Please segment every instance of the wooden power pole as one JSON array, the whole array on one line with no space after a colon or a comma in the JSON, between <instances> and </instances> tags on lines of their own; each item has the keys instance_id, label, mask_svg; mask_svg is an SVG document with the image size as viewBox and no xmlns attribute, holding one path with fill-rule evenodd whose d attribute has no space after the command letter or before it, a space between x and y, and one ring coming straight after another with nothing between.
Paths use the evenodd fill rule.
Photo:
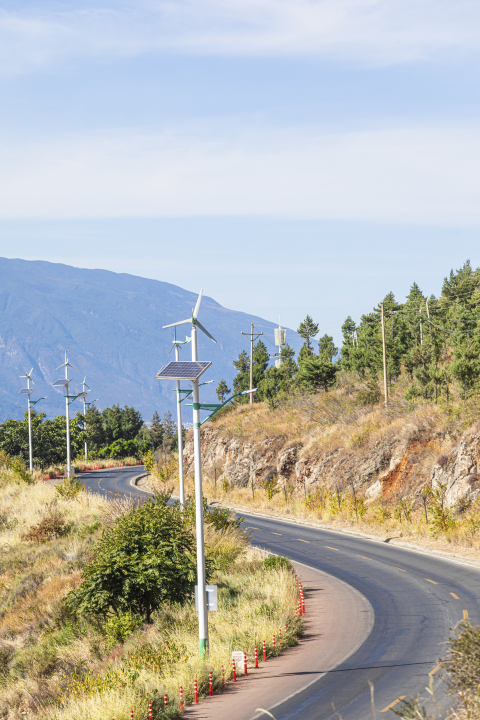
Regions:
<instances>
[{"instance_id":1,"label":"wooden power pole","mask_svg":"<svg viewBox=\"0 0 480 720\"><path fill-rule=\"evenodd\" d=\"M382 334L383 354L383 363L384 385L384 394L385 406L389 405L388 404L388 395L387 372L386 355L385 332L384 304L382 301L381 308Z\"/></svg>"},{"instance_id":2,"label":"wooden power pole","mask_svg":"<svg viewBox=\"0 0 480 720\"><path fill-rule=\"evenodd\" d=\"M246 333L242 331L242 335L250 336L250 346L251 344L250 353L250 390L253 390L253 342L259 337L263 335L263 332L255 334L254 331L254 325L252 322L251 327L251 333ZM253 392L250 396L250 404L254 403L253 402Z\"/></svg>"}]
</instances>

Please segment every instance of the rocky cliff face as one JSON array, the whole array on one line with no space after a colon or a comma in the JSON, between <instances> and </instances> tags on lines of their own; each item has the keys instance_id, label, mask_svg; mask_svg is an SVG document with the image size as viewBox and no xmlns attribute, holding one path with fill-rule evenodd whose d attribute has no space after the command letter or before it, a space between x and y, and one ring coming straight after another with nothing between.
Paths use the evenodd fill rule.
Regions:
<instances>
[{"instance_id":1,"label":"rocky cliff face","mask_svg":"<svg viewBox=\"0 0 480 720\"><path fill-rule=\"evenodd\" d=\"M302 444L286 443L284 438L270 437L253 440L244 440L209 426L202 430L202 460L205 473L212 475L215 469L219 480L242 488L252 483L258 486L275 475L280 483L293 484L299 489L313 491L319 486L344 488L352 485L369 499L395 500L406 495L415 495L425 483L446 485L446 500L448 505L455 505L463 497L476 498L480 493L480 476L477 472L480 465L480 432L466 433L447 454L440 454L452 445L442 434L429 435L414 433L400 437L385 437L371 445L366 443L364 447L342 448L326 451L305 448ZM186 470L193 473L193 442L190 436L185 447Z\"/></svg>"}]
</instances>

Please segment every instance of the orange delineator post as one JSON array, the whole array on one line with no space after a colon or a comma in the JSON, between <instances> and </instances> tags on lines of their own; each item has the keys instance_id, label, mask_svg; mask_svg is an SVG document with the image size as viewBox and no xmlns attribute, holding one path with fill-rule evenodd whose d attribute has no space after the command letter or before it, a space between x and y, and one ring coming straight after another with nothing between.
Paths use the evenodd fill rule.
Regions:
<instances>
[{"instance_id":1,"label":"orange delineator post","mask_svg":"<svg viewBox=\"0 0 480 720\"><path fill-rule=\"evenodd\" d=\"M275 642L275 634L274 636L273 634L272 639L273 648L275 648L276 643Z\"/></svg>"},{"instance_id":2,"label":"orange delineator post","mask_svg":"<svg viewBox=\"0 0 480 720\"><path fill-rule=\"evenodd\" d=\"M245 650L244 653L244 674L247 675L248 675L247 662L247 658Z\"/></svg>"},{"instance_id":3,"label":"orange delineator post","mask_svg":"<svg viewBox=\"0 0 480 720\"><path fill-rule=\"evenodd\" d=\"M267 662L266 647L266 642L264 639L263 644L263 661L266 662Z\"/></svg>"},{"instance_id":4,"label":"orange delineator post","mask_svg":"<svg viewBox=\"0 0 480 720\"><path fill-rule=\"evenodd\" d=\"M236 671L235 660L236 659L232 658L232 676L233 682L236 682L237 680L236 675Z\"/></svg>"},{"instance_id":5,"label":"orange delineator post","mask_svg":"<svg viewBox=\"0 0 480 720\"><path fill-rule=\"evenodd\" d=\"M255 659L255 668L257 668L259 667L258 660L258 654L257 647L256 645L254 649Z\"/></svg>"},{"instance_id":6,"label":"orange delineator post","mask_svg":"<svg viewBox=\"0 0 480 720\"><path fill-rule=\"evenodd\" d=\"M183 688L184 687L180 686L180 711L183 711L184 706L183 695Z\"/></svg>"},{"instance_id":7,"label":"orange delineator post","mask_svg":"<svg viewBox=\"0 0 480 720\"><path fill-rule=\"evenodd\" d=\"M226 687L225 686L225 680L224 667L223 665L221 666L222 670L222 688Z\"/></svg>"},{"instance_id":8,"label":"orange delineator post","mask_svg":"<svg viewBox=\"0 0 480 720\"><path fill-rule=\"evenodd\" d=\"M210 671L209 674L209 695L212 696L213 694L213 682L212 671Z\"/></svg>"},{"instance_id":9,"label":"orange delineator post","mask_svg":"<svg viewBox=\"0 0 480 720\"><path fill-rule=\"evenodd\" d=\"M199 704L198 697L198 691L197 680L194 680L194 704Z\"/></svg>"},{"instance_id":10,"label":"orange delineator post","mask_svg":"<svg viewBox=\"0 0 480 720\"><path fill-rule=\"evenodd\" d=\"M164 694L164 707L167 708L168 706L168 698L167 694Z\"/></svg>"}]
</instances>

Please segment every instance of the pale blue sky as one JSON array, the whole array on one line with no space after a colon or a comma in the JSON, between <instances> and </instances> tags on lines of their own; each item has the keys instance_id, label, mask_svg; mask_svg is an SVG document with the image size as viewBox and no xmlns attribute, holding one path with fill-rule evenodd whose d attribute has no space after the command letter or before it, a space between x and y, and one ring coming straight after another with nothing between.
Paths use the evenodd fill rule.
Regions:
<instances>
[{"instance_id":1,"label":"pale blue sky","mask_svg":"<svg viewBox=\"0 0 480 720\"><path fill-rule=\"evenodd\" d=\"M194 290L201 286L220 303L296 327L307 312L335 335L348 312L357 318L391 289L401 299L415 279L427 293L439 293L443 276L468 258L479 265L480 191L479 55L480 45L480 4L466 0L142 0L131 2L28 2L0 4L0 255L63 262L83 267L99 267L166 280Z\"/></svg>"}]
</instances>

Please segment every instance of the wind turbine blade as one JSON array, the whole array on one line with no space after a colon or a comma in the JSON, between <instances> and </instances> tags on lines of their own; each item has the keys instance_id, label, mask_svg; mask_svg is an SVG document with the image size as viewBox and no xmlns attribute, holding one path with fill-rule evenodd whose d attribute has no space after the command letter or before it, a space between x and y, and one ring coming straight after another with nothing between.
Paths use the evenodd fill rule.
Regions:
<instances>
[{"instance_id":1,"label":"wind turbine blade","mask_svg":"<svg viewBox=\"0 0 480 720\"><path fill-rule=\"evenodd\" d=\"M200 328L212 341L216 343L217 342L213 337L206 329L197 319L196 322L196 326Z\"/></svg>"},{"instance_id":2,"label":"wind turbine blade","mask_svg":"<svg viewBox=\"0 0 480 720\"><path fill-rule=\"evenodd\" d=\"M57 368L55 369L58 370L62 368L66 366L64 365L68 365L68 363L67 363L65 363L63 364Z\"/></svg>"},{"instance_id":3,"label":"wind turbine blade","mask_svg":"<svg viewBox=\"0 0 480 720\"><path fill-rule=\"evenodd\" d=\"M31 377L33 371L33 367L32 367L29 374L28 373L27 377Z\"/></svg>"},{"instance_id":4,"label":"wind turbine blade","mask_svg":"<svg viewBox=\"0 0 480 720\"><path fill-rule=\"evenodd\" d=\"M193 312L193 318L196 319L199 311L200 306L203 293L203 289L201 289L200 294L199 294L195 308Z\"/></svg>"},{"instance_id":5,"label":"wind turbine blade","mask_svg":"<svg viewBox=\"0 0 480 720\"><path fill-rule=\"evenodd\" d=\"M163 325L163 329L166 329L171 327L175 327L179 325L190 324L191 324L192 321L190 317L189 319L177 322L164 326Z\"/></svg>"}]
</instances>

